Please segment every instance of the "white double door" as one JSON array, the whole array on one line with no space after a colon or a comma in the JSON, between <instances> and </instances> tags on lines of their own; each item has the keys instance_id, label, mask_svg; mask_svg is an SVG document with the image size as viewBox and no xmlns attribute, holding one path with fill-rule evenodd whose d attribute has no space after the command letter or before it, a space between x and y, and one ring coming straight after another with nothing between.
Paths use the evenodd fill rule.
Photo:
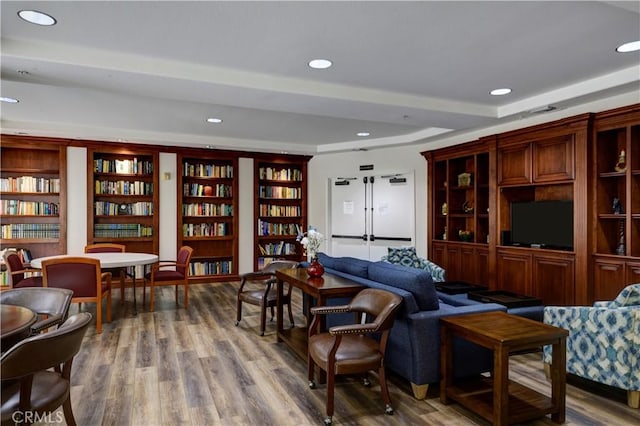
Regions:
<instances>
[{"instance_id":1,"label":"white double door","mask_svg":"<svg viewBox=\"0 0 640 426\"><path fill-rule=\"evenodd\" d=\"M381 175L372 175L353 177L338 177L330 179L330 247L332 256L347 256L376 261L388 253L388 247L415 246L415 209L414 176L412 172Z\"/></svg>"}]
</instances>

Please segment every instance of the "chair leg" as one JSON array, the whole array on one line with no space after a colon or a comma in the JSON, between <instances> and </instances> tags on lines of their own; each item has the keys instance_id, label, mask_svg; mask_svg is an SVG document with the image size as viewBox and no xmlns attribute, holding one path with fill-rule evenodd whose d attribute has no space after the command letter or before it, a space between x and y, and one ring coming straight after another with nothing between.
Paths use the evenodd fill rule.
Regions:
<instances>
[{"instance_id":1,"label":"chair leg","mask_svg":"<svg viewBox=\"0 0 640 426\"><path fill-rule=\"evenodd\" d=\"M386 381L386 377L384 365L379 368L379 378L383 400L385 404L385 413L391 415L394 411L391 405L391 402Z\"/></svg>"},{"instance_id":2,"label":"chair leg","mask_svg":"<svg viewBox=\"0 0 640 426\"><path fill-rule=\"evenodd\" d=\"M146 301L146 285L147 281L146 278L143 278L143 298L142 300L143 304L143 308L145 307ZM135 285L134 287L134 292L135 290Z\"/></svg>"},{"instance_id":3,"label":"chair leg","mask_svg":"<svg viewBox=\"0 0 640 426\"><path fill-rule=\"evenodd\" d=\"M125 280L126 280L124 271L122 269L120 272L120 291L121 297L120 304L123 305L124 305L124 300L125 284Z\"/></svg>"},{"instance_id":4,"label":"chair leg","mask_svg":"<svg viewBox=\"0 0 640 426\"><path fill-rule=\"evenodd\" d=\"M263 300L261 305L260 306L261 311L260 324L260 336L264 336L266 325L266 311L267 307L265 305Z\"/></svg>"},{"instance_id":5,"label":"chair leg","mask_svg":"<svg viewBox=\"0 0 640 426\"><path fill-rule=\"evenodd\" d=\"M628 406L632 408L640 408L640 391L638 390L628 390L627 393L627 398Z\"/></svg>"},{"instance_id":6,"label":"chair leg","mask_svg":"<svg viewBox=\"0 0 640 426\"><path fill-rule=\"evenodd\" d=\"M102 331L102 297L99 296L96 301L96 333L101 335Z\"/></svg>"},{"instance_id":7,"label":"chair leg","mask_svg":"<svg viewBox=\"0 0 640 426\"><path fill-rule=\"evenodd\" d=\"M109 324L112 320L112 305L111 307L112 301L112 296L111 291L108 291L107 294L107 322L109 322Z\"/></svg>"},{"instance_id":8,"label":"chair leg","mask_svg":"<svg viewBox=\"0 0 640 426\"><path fill-rule=\"evenodd\" d=\"M180 306L179 305L178 288L178 284L176 284L175 287L175 297L176 307Z\"/></svg>"},{"instance_id":9,"label":"chair leg","mask_svg":"<svg viewBox=\"0 0 640 426\"><path fill-rule=\"evenodd\" d=\"M288 309L288 313L290 321L291 327L292 328L296 327L295 326L293 315L292 312L291 303L290 301L287 305Z\"/></svg>"},{"instance_id":10,"label":"chair leg","mask_svg":"<svg viewBox=\"0 0 640 426\"><path fill-rule=\"evenodd\" d=\"M63 411L66 423L69 426L77 426L72 409L71 400L70 396L68 396L68 398L64 401L63 406Z\"/></svg>"},{"instance_id":11,"label":"chair leg","mask_svg":"<svg viewBox=\"0 0 640 426\"><path fill-rule=\"evenodd\" d=\"M325 425L330 425L332 422L332 418L334 411L334 387L335 377L333 371L327 371L327 401L326 412L327 416L324 421Z\"/></svg>"},{"instance_id":12,"label":"chair leg","mask_svg":"<svg viewBox=\"0 0 640 426\"><path fill-rule=\"evenodd\" d=\"M153 284L153 282L151 282L150 285L150 312L153 312L154 310L154 292L155 288Z\"/></svg>"},{"instance_id":13,"label":"chair leg","mask_svg":"<svg viewBox=\"0 0 640 426\"><path fill-rule=\"evenodd\" d=\"M235 325L238 326L242 316L242 301L238 298L237 297L236 312L236 320Z\"/></svg>"},{"instance_id":14,"label":"chair leg","mask_svg":"<svg viewBox=\"0 0 640 426\"><path fill-rule=\"evenodd\" d=\"M188 280L186 280L184 286L184 306L186 310L188 307Z\"/></svg>"},{"instance_id":15,"label":"chair leg","mask_svg":"<svg viewBox=\"0 0 640 426\"><path fill-rule=\"evenodd\" d=\"M310 389L315 389L316 387L314 376L315 364L312 357L308 354L308 384Z\"/></svg>"}]
</instances>

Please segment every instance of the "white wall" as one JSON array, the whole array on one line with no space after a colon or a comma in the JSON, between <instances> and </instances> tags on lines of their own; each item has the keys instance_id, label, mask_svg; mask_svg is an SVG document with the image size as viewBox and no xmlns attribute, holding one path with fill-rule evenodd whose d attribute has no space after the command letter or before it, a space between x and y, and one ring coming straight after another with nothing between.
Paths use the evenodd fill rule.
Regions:
<instances>
[{"instance_id":1,"label":"white wall","mask_svg":"<svg viewBox=\"0 0 640 426\"><path fill-rule=\"evenodd\" d=\"M87 219L88 211L92 211L92 206L88 205L87 200L87 149L83 147L67 147L67 253L75 255L84 253L84 248L87 243Z\"/></svg>"},{"instance_id":2,"label":"white wall","mask_svg":"<svg viewBox=\"0 0 640 426\"><path fill-rule=\"evenodd\" d=\"M254 231L256 228L253 217L254 209L254 192L253 159L247 158L239 158L238 184L239 188L238 200L239 212L233 212L238 215L239 227L238 231L239 245L239 252L238 267L239 273L244 273L253 271L254 259Z\"/></svg>"},{"instance_id":3,"label":"white wall","mask_svg":"<svg viewBox=\"0 0 640 426\"><path fill-rule=\"evenodd\" d=\"M177 218L178 214L177 207L177 155L173 153L159 153L159 207L155 213L159 215L159 258L162 260L176 260L177 256ZM164 179L167 172L169 179Z\"/></svg>"}]
</instances>

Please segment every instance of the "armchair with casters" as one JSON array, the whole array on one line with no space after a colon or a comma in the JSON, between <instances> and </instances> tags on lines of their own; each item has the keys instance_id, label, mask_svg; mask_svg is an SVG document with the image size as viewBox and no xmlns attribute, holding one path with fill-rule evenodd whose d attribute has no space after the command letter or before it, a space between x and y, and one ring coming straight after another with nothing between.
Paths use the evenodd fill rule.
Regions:
<instances>
[{"instance_id":1,"label":"armchair with casters","mask_svg":"<svg viewBox=\"0 0 640 426\"><path fill-rule=\"evenodd\" d=\"M66 289L41 287L25 288L12 289L0 292L0 304L16 305L25 307L38 314L38 319L30 328L30 335L35 335L50 328L61 325L67 318L69 308L73 295L73 291Z\"/></svg>"},{"instance_id":2,"label":"armchair with casters","mask_svg":"<svg viewBox=\"0 0 640 426\"><path fill-rule=\"evenodd\" d=\"M5 352L0 359L0 375L2 379L1 412L2 424L29 423L23 414L30 413L47 414L55 411L58 407L62 406L66 425L77 425L72 410L70 384L72 361L80 350L83 338L92 319L91 314L84 312L71 317L55 330L30 337L18 343Z\"/></svg>"},{"instance_id":3,"label":"armchair with casters","mask_svg":"<svg viewBox=\"0 0 640 426\"><path fill-rule=\"evenodd\" d=\"M85 246L84 251L86 253L124 253L126 250L126 246L121 244L109 243L100 243L96 244L92 244ZM120 283L120 304L124 305L124 295L126 275L126 267L120 267L118 268L108 268L102 269L103 273L109 272L114 277L118 276Z\"/></svg>"},{"instance_id":4,"label":"armchair with casters","mask_svg":"<svg viewBox=\"0 0 640 426\"><path fill-rule=\"evenodd\" d=\"M188 309L188 281L190 269L190 263L193 250L190 246L182 246L179 250L177 256L176 261L160 261L151 266L151 271L145 275L143 282L143 306L145 306L146 300L146 287L149 283L150 291L150 311L153 312L155 307L154 302L154 290L156 286L160 286L175 285L175 293L176 305L178 305L178 288L181 284L184 289L184 307Z\"/></svg>"},{"instance_id":5,"label":"armchair with casters","mask_svg":"<svg viewBox=\"0 0 640 426\"><path fill-rule=\"evenodd\" d=\"M568 330L566 365L567 373L596 382L621 389L626 390L628 405L633 408L640 408L640 284L633 284L624 288L613 301L599 301L590 306L548 306L544 308L544 322ZM547 372L548 365L552 360L550 347L544 347L543 358Z\"/></svg>"},{"instance_id":6,"label":"armchair with casters","mask_svg":"<svg viewBox=\"0 0 640 426\"><path fill-rule=\"evenodd\" d=\"M384 290L369 288L363 290L354 297L348 305L336 306L321 306L310 308L314 317L309 329L308 354L308 376L310 388L315 388L314 373L315 365L327 373L327 400L325 425L331 425L334 408L334 387L336 375L366 374L369 370L377 370L386 414L393 414L385 373L385 352L388 339L397 312L403 300L399 295ZM320 316L328 314L354 312L355 324L341 325L332 327L326 332L319 332ZM368 385L366 377L363 384Z\"/></svg>"},{"instance_id":7,"label":"armchair with casters","mask_svg":"<svg viewBox=\"0 0 640 426\"><path fill-rule=\"evenodd\" d=\"M274 285L276 282L275 273L278 269L295 268L300 264L296 261L282 260L278 260L270 263L259 271L247 273L241 275L241 280L237 295L237 313L235 325L238 326L242 316L242 302L260 306L261 311L260 324L260 335L264 336L266 325L266 309L270 308L272 322L274 315L274 308L277 302L277 296L276 289ZM291 286L288 286L282 303L288 306L289 319L292 327L294 326L294 321L291 306Z\"/></svg>"},{"instance_id":8,"label":"armchair with casters","mask_svg":"<svg viewBox=\"0 0 640 426\"><path fill-rule=\"evenodd\" d=\"M46 259L42 261L43 281L43 287L62 288L72 290L74 295L70 303L96 303L96 333L102 333L102 301L106 298L106 314L107 322L111 322L111 273L101 273L100 260L84 257L66 256L57 258Z\"/></svg>"},{"instance_id":9,"label":"armchair with casters","mask_svg":"<svg viewBox=\"0 0 640 426\"><path fill-rule=\"evenodd\" d=\"M42 287L43 279L40 270L27 267L25 267L19 255L15 251L7 250L3 256L8 273L10 284L12 288L35 287ZM28 272L32 276L25 276Z\"/></svg>"}]
</instances>

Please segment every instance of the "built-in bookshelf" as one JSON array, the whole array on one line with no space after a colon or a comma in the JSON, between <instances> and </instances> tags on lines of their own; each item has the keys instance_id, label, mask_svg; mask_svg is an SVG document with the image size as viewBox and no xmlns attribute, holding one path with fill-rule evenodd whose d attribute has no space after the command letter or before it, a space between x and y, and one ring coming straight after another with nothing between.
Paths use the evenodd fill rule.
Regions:
<instances>
[{"instance_id":1,"label":"built-in bookshelf","mask_svg":"<svg viewBox=\"0 0 640 426\"><path fill-rule=\"evenodd\" d=\"M303 260L303 250L296 237L307 229L306 212L306 181L308 157L298 156L279 157L257 158L254 163L254 170L256 194L254 202L256 227L254 260L256 269L261 269L274 260L280 259Z\"/></svg>"},{"instance_id":2,"label":"built-in bookshelf","mask_svg":"<svg viewBox=\"0 0 640 426\"><path fill-rule=\"evenodd\" d=\"M34 257L39 257L66 253L66 155L67 141L62 139L40 138L22 136L2 135L0 177L0 209L1 229L0 249L14 248L18 250L24 249Z\"/></svg>"},{"instance_id":3,"label":"built-in bookshelf","mask_svg":"<svg viewBox=\"0 0 640 426\"><path fill-rule=\"evenodd\" d=\"M220 152L209 152L203 156L201 151L196 152L183 152L178 154L178 169L180 173L178 184L178 197L181 206L178 212L178 246L187 245L194 249L191 261L190 281L220 281L234 279L238 277L238 238L237 199L238 189L237 176L238 162L237 157Z\"/></svg>"},{"instance_id":4,"label":"built-in bookshelf","mask_svg":"<svg viewBox=\"0 0 640 426\"><path fill-rule=\"evenodd\" d=\"M89 148L87 152L88 202L87 244L116 243L125 245L127 251L134 252L159 253L159 238L158 231L159 225L157 208L158 204L158 151L117 148L111 150L102 148Z\"/></svg>"}]
</instances>

